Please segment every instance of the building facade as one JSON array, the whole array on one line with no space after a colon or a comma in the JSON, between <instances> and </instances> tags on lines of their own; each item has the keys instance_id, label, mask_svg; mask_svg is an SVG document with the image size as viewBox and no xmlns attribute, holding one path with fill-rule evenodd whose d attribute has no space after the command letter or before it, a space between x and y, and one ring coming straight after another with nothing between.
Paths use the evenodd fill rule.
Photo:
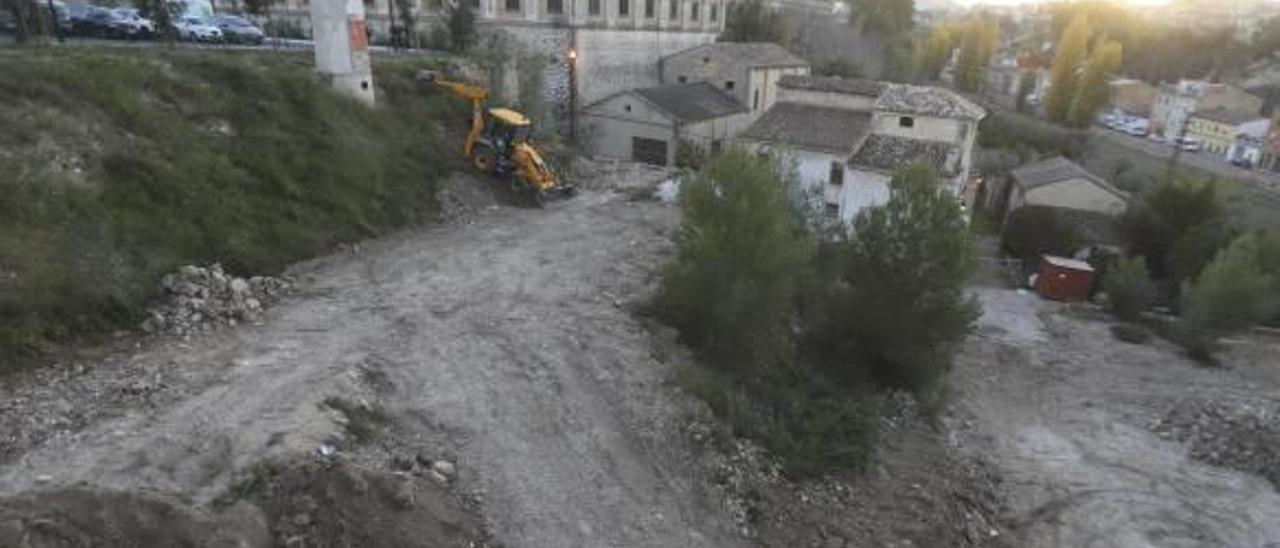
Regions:
<instances>
[{"instance_id":1,"label":"building facade","mask_svg":"<svg viewBox=\"0 0 1280 548\"><path fill-rule=\"evenodd\" d=\"M1200 142L1204 150L1216 154L1226 156L1241 137L1260 140L1265 138L1270 128L1270 120L1259 116L1255 113L1228 110L1220 108L1206 111L1199 111L1192 114L1187 125L1187 136Z\"/></svg>"},{"instance_id":2,"label":"building facade","mask_svg":"<svg viewBox=\"0 0 1280 548\"><path fill-rule=\"evenodd\" d=\"M776 100L778 80L784 76L793 75L809 75L810 63L774 43L715 43L692 48L663 57L659 62L660 84L709 82L733 96L757 116L769 108Z\"/></svg>"},{"instance_id":3,"label":"building facade","mask_svg":"<svg viewBox=\"0 0 1280 548\"><path fill-rule=\"evenodd\" d=\"M585 107L580 116L584 142L593 156L665 166L676 164L682 152L700 156L717 153L727 145L728 141L750 123L751 113L732 97L709 82L667 85L623 91Z\"/></svg>"},{"instance_id":4,"label":"building facade","mask_svg":"<svg viewBox=\"0 0 1280 548\"><path fill-rule=\"evenodd\" d=\"M1234 86L1190 80L1184 80L1176 84L1166 84L1161 87L1152 109L1151 124L1151 132L1159 134L1170 140L1181 137L1193 113L1200 111L1215 111L1219 110L1252 114L1256 116L1261 111L1264 101L1260 98Z\"/></svg>"}]
</instances>

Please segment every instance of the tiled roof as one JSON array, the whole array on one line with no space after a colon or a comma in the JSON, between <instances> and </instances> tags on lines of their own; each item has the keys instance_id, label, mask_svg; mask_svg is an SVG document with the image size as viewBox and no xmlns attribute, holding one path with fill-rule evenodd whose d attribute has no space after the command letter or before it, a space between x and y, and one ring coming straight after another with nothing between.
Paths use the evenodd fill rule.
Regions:
<instances>
[{"instance_id":1,"label":"tiled roof","mask_svg":"<svg viewBox=\"0 0 1280 548\"><path fill-rule=\"evenodd\" d=\"M936 87L901 84L886 84L880 94L875 105L876 110L888 111L955 119L972 120L980 120L987 115L985 109L952 91Z\"/></svg>"},{"instance_id":2,"label":"tiled roof","mask_svg":"<svg viewBox=\"0 0 1280 548\"><path fill-rule=\"evenodd\" d=\"M868 168L883 172L894 172L914 162L923 161L935 169L942 176L955 176L959 171L959 151L954 145L945 142L884 135L870 135L850 159L849 164L856 168Z\"/></svg>"},{"instance_id":3,"label":"tiled roof","mask_svg":"<svg viewBox=\"0 0 1280 548\"><path fill-rule=\"evenodd\" d=\"M1234 126L1264 118L1259 114L1241 110L1234 110L1223 107L1214 109L1197 111L1192 115L1194 117Z\"/></svg>"},{"instance_id":4,"label":"tiled roof","mask_svg":"<svg viewBox=\"0 0 1280 548\"><path fill-rule=\"evenodd\" d=\"M829 76L793 75L785 75L779 79L778 85L785 88L837 93L853 95L860 95L874 98L879 96L886 84L871 80L852 78L845 78Z\"/></svg>"},{"instance_id":5,"label":"tiled roof","mask_svg":"<svg viewBox=\"0 0 1280 548\"><path fill-rule=\"evenodd\" d=\"M774 43L728 42L719 42L695 47L668 55L664 59L694 55L705 56L714 55L731 64L739 64L762 67L809 66L809 62L791 53L784 48Z\"/></svg>"},{"instance_id":6,"label":"tiled roof","mask_svg":"<svg viewBox=\"0 0 1280 548\"><path fill-rule=\"evenodd\" d=\"M781 102L775 104L762 116L739 136L743 139L791 145L801 148L835 153L842 156L850 153L859 140L863 139L869 131L870 113L843 109L787 102Z\"/></svg>"},{"instance_id":7,"label":"tiled roof","mask_svg":"<svg viewBox=\"0 0 1280 548\"><path fill-rule=\"evenodd\" d=\"M633 91L663 111L680 121L693 122L716 118L747 111L744 106L712 84L704 82L685 84L676 84L637 89Z\"/></svg>"},{"instance_id":8,"label":"tiled roof","mask_svg":"<svg viewBox=\"0 0 1280 548\"><path fill-rule=\"evenodd\" d=\"M1064 157L1059 156L1016 168L1010 172L1014 183L1025 190L1036 188L1064 181L1078 178L1087 180L1109 192L1127 199L1128 195L1104 180Z\"/></svg>"}]
</instances>

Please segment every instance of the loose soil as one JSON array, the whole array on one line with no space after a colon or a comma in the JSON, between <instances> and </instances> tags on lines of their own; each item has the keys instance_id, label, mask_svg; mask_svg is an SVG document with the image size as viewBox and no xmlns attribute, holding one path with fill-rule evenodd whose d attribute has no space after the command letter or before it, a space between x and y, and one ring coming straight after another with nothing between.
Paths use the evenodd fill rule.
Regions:
<instances>
[{"instance_id":1,"label":"loose soil","mask_svg":"<svg viewBox=\"0 0 1280 548\"><path fill-rule=\"evenodd\" d=\"M1043 301L1033 295L1002 289L980 289L985 311L978 332L965 345L952 379L957 408L950 422L959 445L967 452L990 459L1004 477L1008 490L1006 519L1013 533L1013 545L1027 548L1058 546L1136 547L1263 547L1280 541L1280 496L1270 483L1256 475L1216 466L1199 457L1195 445L1158 432L1173 410L1198 407L1200 401L1233 408L1256 408L1260 401L1275 404L1280 381L1280 340L1253 337L1235 342L1223 357L1226 368L1200 368L1176 348L1157 339L1140 346L1113 339L1106 319L1098 312ZM1265 438L1233 443L1247 446Z\"/></svg>"}]
</instances>

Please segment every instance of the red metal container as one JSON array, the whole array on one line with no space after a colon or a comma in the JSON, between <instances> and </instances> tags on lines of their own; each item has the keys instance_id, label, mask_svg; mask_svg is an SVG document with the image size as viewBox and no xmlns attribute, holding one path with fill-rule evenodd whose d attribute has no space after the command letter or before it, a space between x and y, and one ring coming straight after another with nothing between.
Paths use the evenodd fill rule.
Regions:
<instances>
[{"instance_id":1,"label":"red metal container","mask_svg":"<svg viewBox=\"0 0 1280 548\"><path fill-rule=\"evenodd\" d=\"M1087 300L1096 274L1095 270L1086 262L1078 260L1045 255L1042 259L1039 268L1035 289L1044 298L1061 301L1075 302Z\"/></svg>"}]
</instances>

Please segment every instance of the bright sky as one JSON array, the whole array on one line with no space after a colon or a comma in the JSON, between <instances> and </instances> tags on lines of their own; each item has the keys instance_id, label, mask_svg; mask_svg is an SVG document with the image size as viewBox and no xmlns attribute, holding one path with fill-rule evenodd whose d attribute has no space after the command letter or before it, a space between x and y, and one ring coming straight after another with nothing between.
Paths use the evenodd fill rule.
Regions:
<instances>
[{"instance_id":1,"label":"bright sky","mask_svg":"<svg viewBox=\"0 0 1280 548\"><path fill-rule=\"evenodd\" d=\"M1031 3L1040 3L1049 1L1051 0L952 0L957 3L966 6L971 6L977 4L1000 5L1011 5ZM1148 5L1156 5L1167 4L1171 0L1111 0L1115 3L1139 6ZM1222 0L1226 2L1231 0Z\"/></svg>"}]
</instances>

